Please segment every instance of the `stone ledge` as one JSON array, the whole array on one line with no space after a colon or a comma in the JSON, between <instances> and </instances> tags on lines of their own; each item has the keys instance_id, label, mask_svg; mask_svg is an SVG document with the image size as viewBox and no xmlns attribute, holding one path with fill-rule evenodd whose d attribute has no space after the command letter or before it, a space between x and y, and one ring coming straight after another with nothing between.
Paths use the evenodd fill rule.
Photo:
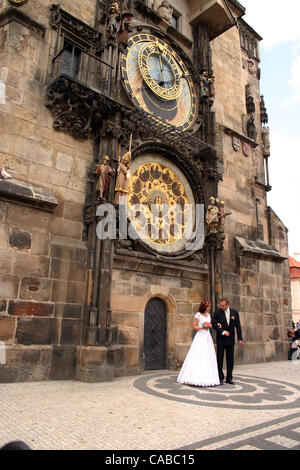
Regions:
<instances>
[{"instance_id":1,"label":"stone ledge","mask_svg":"<svg viewBox=\"0 0 300 470\"><path fill-rule=\"evenodd\" d=\"M0 13L0 28L12 22L16 22L30 29L43 36L44 36L46 30L45 26L39 23L26 14L22 11L13 7L9 7L5 9Z\"/></svg>"},{"instance_id":2,"label":"stone ledge","mask_svg":"<svg viewBox=\"0 0 300 470\"><path fill-rule=\"evenodd\" d=\"M257 176L255 178L255 185L259 187L267 192L270 192L272 190L272 186L266 184L260 181L259 180Z\"/></svg>"},{"instance_id":3,"label":"stone ledge","mask_svg":"<svg viewBox=\"0 0 300 470\"><path fill-rule=\"evenodd\" d=\"M22 181L14 179L7 180L0 180L0 199L4 200L13 201L24 205L38 208L46 211L53 212L57 206L58 202L55 197L52 191L46 188Z\"/></svg>"},{"instance_id":4,"label":"stone ledge","mask_svg":"<svg viewBox=\"0 0 300 470\"><path fill-rule=\"evenodd\" d=\"M253 241L244 239L239 237L235 237L235 240L238 253L241 256L246 256L256 258L264 259L268 259L279 262L283 262L286 258L281 255L279 251L278 251L272 246L261 240Z\"/></svg>"},{"instance_id":5,"label":"stone ledge","mask_svg":"<svg viewBox=\"0 0 300 470\"><path fill-rule=\"evenodd\" d=\"M257 142L250 138L226 126L223 126L223 127L225 134L231 137L236 137L243 141L243 142L248 143L251 147L255 148L259 145Z\"/></svg>"},{"instance_id":6,"label":"stone ledge","mask_svg":"<svg viewBox=\"0 0 300 470\"><path fill-rule=\"evenodd\" d=\"M180 259L178 260L170 258L170 260L162 259L158 256L156 257L147 253L136 251L129 251L125 249L115 249L113 264L113 267L119 269L133 269L140 273L140 272L147 273L158 274L166 276L171 276L183 278L187 277L193 279L206 280L208 273L208 265L204 263L188 261Z\"/></svg>"}]
</instances>

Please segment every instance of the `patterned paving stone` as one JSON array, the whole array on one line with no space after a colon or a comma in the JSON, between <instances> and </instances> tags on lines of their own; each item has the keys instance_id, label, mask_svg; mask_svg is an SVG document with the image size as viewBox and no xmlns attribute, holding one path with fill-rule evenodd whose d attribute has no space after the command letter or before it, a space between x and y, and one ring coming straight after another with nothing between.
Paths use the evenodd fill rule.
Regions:
<instances>
[{"instance_id":1,"label":"patterned paving stone","mask_svg":"<svg viewBox=\"0 0 300 470\"><path fill-rule=\"evenodd\" d=\"M257 451L258 450L262 450L258 448L250 445L245 445L240 447L239 447L236 449L234 450L242 450L246 451L253 450Z\"/></svg>"},{"instance_id":2,"label":"patterned paving stone","mask_svg":"<svg viewBox=\"0 0 300 470\"><path fill-rule=\"evenodd\" d=\"M265 439L273 443L278 444L286 448L292 449L298 446L300 442L300 434L298 440L291 439L283 435L282 435L279 434Z\"/></svg>"},{"instance_id":3,"label":"patterned paving stone","mask_svg":"<svg viewBox=\"0 0 300 470\"><path fill-rule=\"evenodd\" d=\"M295 373L295 367L285 361L235 367L235 386L228 385L202 389L176 384L177 373L167 370L145 373L139 376L118 378L111 382L89 384L73 381L40 382L0 384L0 446L11 440L23 440L34 449L83 450L87 449L104 450L180 450L190 452L199 449L249 450L264 449L292 450L300 448L300 420L299 403L300 375Z\"/></svg>"}]
</instances>

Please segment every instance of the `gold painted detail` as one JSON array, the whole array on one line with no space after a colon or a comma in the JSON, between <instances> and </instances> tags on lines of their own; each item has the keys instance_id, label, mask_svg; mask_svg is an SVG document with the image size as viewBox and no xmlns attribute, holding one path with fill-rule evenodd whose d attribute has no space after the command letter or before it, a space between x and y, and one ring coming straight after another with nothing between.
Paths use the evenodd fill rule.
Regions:
<instances>
[{"instance_id":1,"label":"gold painted detail","mask_svg":"<svg viewBox=\"0 0 300 470\"><path fill-rule=\"evenodd\" d=\"M155 244L162 245L171 245L182 239L189 225L191 214L188 197L183 183L176 173L170 168L163 164L151 161L142 164L132 174L129 182L127 199L129 218L139 237L147 243L150 241Z\"/></svg>"},{"instance_id":2,"label":"gold painted detail","mask_svg":"<svg viewBox=\"0 0 300 470\"><path fill-rule=\"evenodd\" d=\"M156 43L146 43L141 48L138 55L139 68L143 78L151 90L162 99L166 100L170 100L178 98L182 92L183 85L182 80L182 72L177 64L170 51L165 47ZM155 78L151 73L151 69L155 68L155 63L156 61Z\"/></svg>"},{"instance_id":3,"label":"gold painted detail","mask_svg":"<svg viewBox=\"0 0 300 470\"><path fill-rule=\"evenodd\" d=\"M10 3L13 5L17 6L21 6L25 4L25 2L26 4L28 0L9 0L9 4Z\"/></svg>"},{"instance_id":4,"label":"gold painted detail","mask_svg":"<svg viewBox=\"0 0 300 470\"><path fill-rule=\"evenodd\" d=\"M165 41L151 34L142 33L131 37L127 47L122 56L121 70L124 87L135 106L146 112L153 123L159 125L172 126L183 131L189 129L194 123L197 112L197 96L192 77L186 65L177 52Z\"/></svg>"}]
</instances>

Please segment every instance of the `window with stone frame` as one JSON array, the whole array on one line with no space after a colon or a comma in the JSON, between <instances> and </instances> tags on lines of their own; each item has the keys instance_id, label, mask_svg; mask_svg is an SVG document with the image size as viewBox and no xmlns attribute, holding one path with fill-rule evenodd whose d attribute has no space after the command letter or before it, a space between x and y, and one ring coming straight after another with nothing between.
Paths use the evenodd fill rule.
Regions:
<instances>
[{"instance_id":1,"label":"window with stone frame","mask_svg":"<svg viewBox=\"0 0 300 470\"><path fill-rule=\"evenodd\" d=\"M259 40L261 39L259 35L253 31L252 31L250 27L247 27L248 25L240 20L238 24L239 31L240 35L240 43L241 47L247 54L250 60L251 59L255 59L259 61L260 60L259 53Z\"/></svg>"},{"instance_id":2,"label":"window with stone frame","mask_svg":"<svg viewBox=\"0 0 300 470\"><path fill-rule=\"evenodd\" d=\"M180 13L173 9L173 12L171 20L171 26L174 28L179 31L181 30L181 17Z\"/></svg>"},{"instance_id":3,"label":"window with stone frame","mask_svg":"<svg viewBox=\"0 0 300 470\"><path fill-rule=\"evenodd\" d=\"M53 74L56 75L63 73L76 79L82 80L86 74L88 66L92 56L97 53L97 48L100 38L100 33L93 28L74 17L67 12L61 9L59 5L52 4L50 9L51 13L51 17L50 21L53 29L57 29L56 53L53 59Z\"/></svg>"}]
</instances>

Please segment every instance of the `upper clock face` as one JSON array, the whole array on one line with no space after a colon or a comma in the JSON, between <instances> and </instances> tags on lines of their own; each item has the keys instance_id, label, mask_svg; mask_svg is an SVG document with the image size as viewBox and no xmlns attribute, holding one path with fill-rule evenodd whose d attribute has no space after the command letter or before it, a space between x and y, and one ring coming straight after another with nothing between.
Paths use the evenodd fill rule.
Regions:
<instances>
[{"instance_id":1,"label":"upper clock face","mask_svg":"<svg viewBox=\"0 0 300 470\"><path fill-rule=\"evenodd\" d=\"M181 130L186 130L193 124L196 113L196 92L191 78L187 68L176 52L164 41L150 34L139 34L132 37L128 43L128 47L124 53L122 63L122 73L125 87L135 105L141 108L148 113L154 120L177 127Z\"/></svg>"}]
</instances>

